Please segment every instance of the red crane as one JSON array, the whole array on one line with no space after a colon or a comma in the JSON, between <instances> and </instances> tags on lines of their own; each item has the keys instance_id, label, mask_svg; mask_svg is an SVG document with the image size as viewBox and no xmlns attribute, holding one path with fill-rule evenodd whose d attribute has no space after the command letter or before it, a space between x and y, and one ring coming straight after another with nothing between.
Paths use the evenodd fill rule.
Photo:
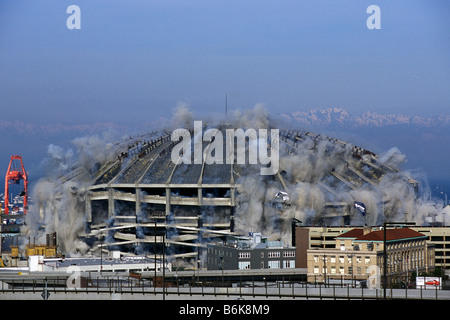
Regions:
<instances>
[{"instance_id":1,"label":"red crane","mask_svg":"<svg viewBox=\"0 0 450 320\"><path fill-rule=\"evenodd\" d=\"M27 174L24 168L22 157L14 154L11 158L5 178L5 198L4 202L5 210L5 214L9 214L9 184L20 184L20 180L23 180L23 184L24 188L23 192L21 194L23 197L23 213L26 214L27 207L28 193L28 179Z\"/></svg>"}]
</instances>

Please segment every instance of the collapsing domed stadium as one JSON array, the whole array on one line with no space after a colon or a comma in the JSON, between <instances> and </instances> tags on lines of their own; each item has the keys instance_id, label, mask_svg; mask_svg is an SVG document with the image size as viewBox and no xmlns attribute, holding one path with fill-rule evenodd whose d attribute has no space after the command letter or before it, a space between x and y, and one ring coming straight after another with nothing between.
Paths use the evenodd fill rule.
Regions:
<instances>
[{"instance_id":1,"label":"collapsing domed stadium","mask_svg":"<svg viewBox=\"0 0 450 320\"><path fill-rule=\"evenodd\" d=\"M82 161L58 179L45 179L37 184L34 191L34 223L28 222L28 232L37 235L44 225L46 232L57 231L61 250L67 254L88 253L98 254L99 250L120 250L123 255L162 254L164 249L167 256L196 262L202 259L208 242L232 235L258 231L275 239L291 243L291 223L294 218L301 221L303 225L378 225L386 219L415 220L419 222L434 208L417 196L417 183L398 167L405 159L395 148L381 156L346 142L305 131L280 129L273 123L265 110L255 109L244 113L237 113L225 121L215 122L202 121L201 136L195 135L192 118L186 118L186 123L176 125L190 131L193 148L189 152L200 151L204 159L207 152L227 154L229 144L237 142L226 139L226 133L239 128L248 133L250 129L278 129L278 137L271 136L262 144L261 139L252 140L246 137L245 148L249 153L254 141L272 151L271 146L277 143L279 155L276 173L269 175L260 175L260 169L269 165L249 163L248 154L246 163L239 163L235 160L210 163L199 161L189 164L174 160L174 147L178 156L186 156L179 147L179 140L173 136L173 128L126 138L114 144L105 144L105 151L90 156L94 157L102 155L101 159ZM223 134L207 138L203 134L210 128Z\"/></svg>"}]
</instances>

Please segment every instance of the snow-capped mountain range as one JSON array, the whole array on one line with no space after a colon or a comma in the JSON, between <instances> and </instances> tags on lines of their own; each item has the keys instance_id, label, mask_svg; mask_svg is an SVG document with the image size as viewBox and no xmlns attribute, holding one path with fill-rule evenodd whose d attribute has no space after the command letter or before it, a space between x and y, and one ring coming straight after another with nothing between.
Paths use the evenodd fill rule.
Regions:
<instances>
[{"instance_id":1,"label":"snow-capped mountain range","mask_svg":"<svg viewBox=\"0 0 450 320\"><path fill-rule=\"evenodd\" d=\"M343 108L335 107L334 108L314 109L307 111L298 111L290 113L283 113L282 116L285 120L292 121L305 125L325 127L326 126L349 126L353 127L364 126L380 127L398 125L415 125L427 127L439 127L450 126L450 115L441 115L430 117L410 116L399 114L381 114L371 111L367 111L358 116L359 115L353 115Z\"/></svg>"},{"instance_id":2,"label":"snow-capped mountain range","mask_svg":"<svg viewBox=\"0 0 450 320\"><path fill-rule=\"evenodd\" d=\"M28 134L32 135L37 134L55 134L67 132L77 132L89 134L104 131L109 129L113 129L122 128L122 126L118 125L108 122L101 122L89 124L74 124L70 125L60 124L47 124L43 125L30 123L17 120L11 121L0 120L0 133L8 132L12 134Z\"/></svg>"},{"instance_id":3,"label":"snow-capped mountain range","mask_svg":"<svg viewBox=\"0 0 450 320\"><path fill-rule=\"evenodd\" d=\"M359 115L350 114L346 109L339 107L315 109L307 111L297 111L290 113L281 113L281 117L285 120L294 124L298 124L307 126L326 127L344 126L349 128L362 126L379 127L401 125L415 125L423 127L443 127L450 126L450 115L438 115L430 117L411 116L400 114L381 114L371 111L367 111ZM10 121L0 120L0 133L21 134L55 134L71 132L78 133L91 134L108 130L122 130L127 131L127 126L108 122L102 122L87 124L75 124L71 125L53 124L40 125L16 120ZM142 127L149 127L147 123Z\"/></svg>"}]
</instances>

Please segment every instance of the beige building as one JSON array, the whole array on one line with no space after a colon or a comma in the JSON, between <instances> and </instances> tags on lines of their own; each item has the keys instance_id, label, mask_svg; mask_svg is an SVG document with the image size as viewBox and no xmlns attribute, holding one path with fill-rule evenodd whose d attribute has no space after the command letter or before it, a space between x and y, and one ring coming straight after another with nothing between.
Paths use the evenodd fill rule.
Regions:
<instances>
[{"instance_id":1,"label":"beige building","mask_svg":"<svg viewBox=\"0 0 450 320\"><path fill-rule=\"evenodd\" d=\"M306 268L306 250L315 248L326 249L330 248L333 249L336 247L336 237L355 228L356 227L342 226L309 226L307 227L296 227L295 232L297 241L295 241L298 251L296 256L297 258L296 265L302 267ZM450 227L434 226L411 226L410 228L428 237L426 242L435 245L435 266L443 269L447 269L447 274L450 274ZM379 227L371 227L371 231L381 228Z\"/></svg>"},{"instance_id":2,"label":"beige building","mask_svg":"<svg viewBox=\"0 0 450 320\"><path fill-rule=\"evenodd\" d=\"M383 274L384 234L382 229L372 231L368 228L355 228L334 237L335 248L315 248L307 250L307 270L308 281L314 282L347 281L369 280L368 286L379 285ZM434 268L434 246L427 243L427 236L409 228L386 229L387 278L389 283L407 281L413 271L420 272L429 271Z\"/></svg>"}]
</instances>

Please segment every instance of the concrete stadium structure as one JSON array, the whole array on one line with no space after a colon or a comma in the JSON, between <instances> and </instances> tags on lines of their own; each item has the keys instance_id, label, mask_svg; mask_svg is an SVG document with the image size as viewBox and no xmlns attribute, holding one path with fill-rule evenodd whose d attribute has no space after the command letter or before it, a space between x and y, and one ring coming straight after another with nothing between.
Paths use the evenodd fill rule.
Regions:
<instances>
[{"instance_id":1,"label":"concrete stadium structure","mask_svg":"<svg viewBox=\"0 0 450 320\"><path fill-rule=\"evenodd\" d=\"M345 225L361 222L360 215L353 205L356 198L351 195L352 191L377 189L381 180L387 175L397 173L399 169L381 161L375 153L340 140L299 130L279 130L280 152L280 169L274 176L259 176L249 169L249 165L223 164L176 164L171 159L171 152L176 143L172 141L170 132L155 132L126 139L114 145L114 157L90 167L79 165L58 180L59 185L72 182L84 181L76 192L77 201L84 210L86 230L77 236L87 243L94 243L104 251L120 250L123 255L143 254L154 255L158 258L165 254L174 258L191 259L196 265L205 255L207 242L229 235L241 234L248 226L239 225L251 212L241 205L250 199L241 196L247 191L243 179L248 176L256 177L259 189L281 191L286 197L280 197L280 193L265 193L262 203L263 214L270 211L274 219L263 216L256 225L248 224L256 231L269 224L290 239L292 217L310 225L326 225L331 223ZM306 212L293 193L293 186L300 185L316 186L324 201L319 208L308 208L314 215L299 216L299 212ZM286 159L299 159L306 154L314 166L322 158L328 161L322 168L310 168L311 173L320 169L320 174L306 176L292 172L299 166L286 163ZM383 194L376 205L383 206L384 216L395 215L387 210L389 199ZM402 176L405 183L413 189L417 187L415 180ZM203 141L203 153L212 141Z\"/></svg>"}]
</instances>

